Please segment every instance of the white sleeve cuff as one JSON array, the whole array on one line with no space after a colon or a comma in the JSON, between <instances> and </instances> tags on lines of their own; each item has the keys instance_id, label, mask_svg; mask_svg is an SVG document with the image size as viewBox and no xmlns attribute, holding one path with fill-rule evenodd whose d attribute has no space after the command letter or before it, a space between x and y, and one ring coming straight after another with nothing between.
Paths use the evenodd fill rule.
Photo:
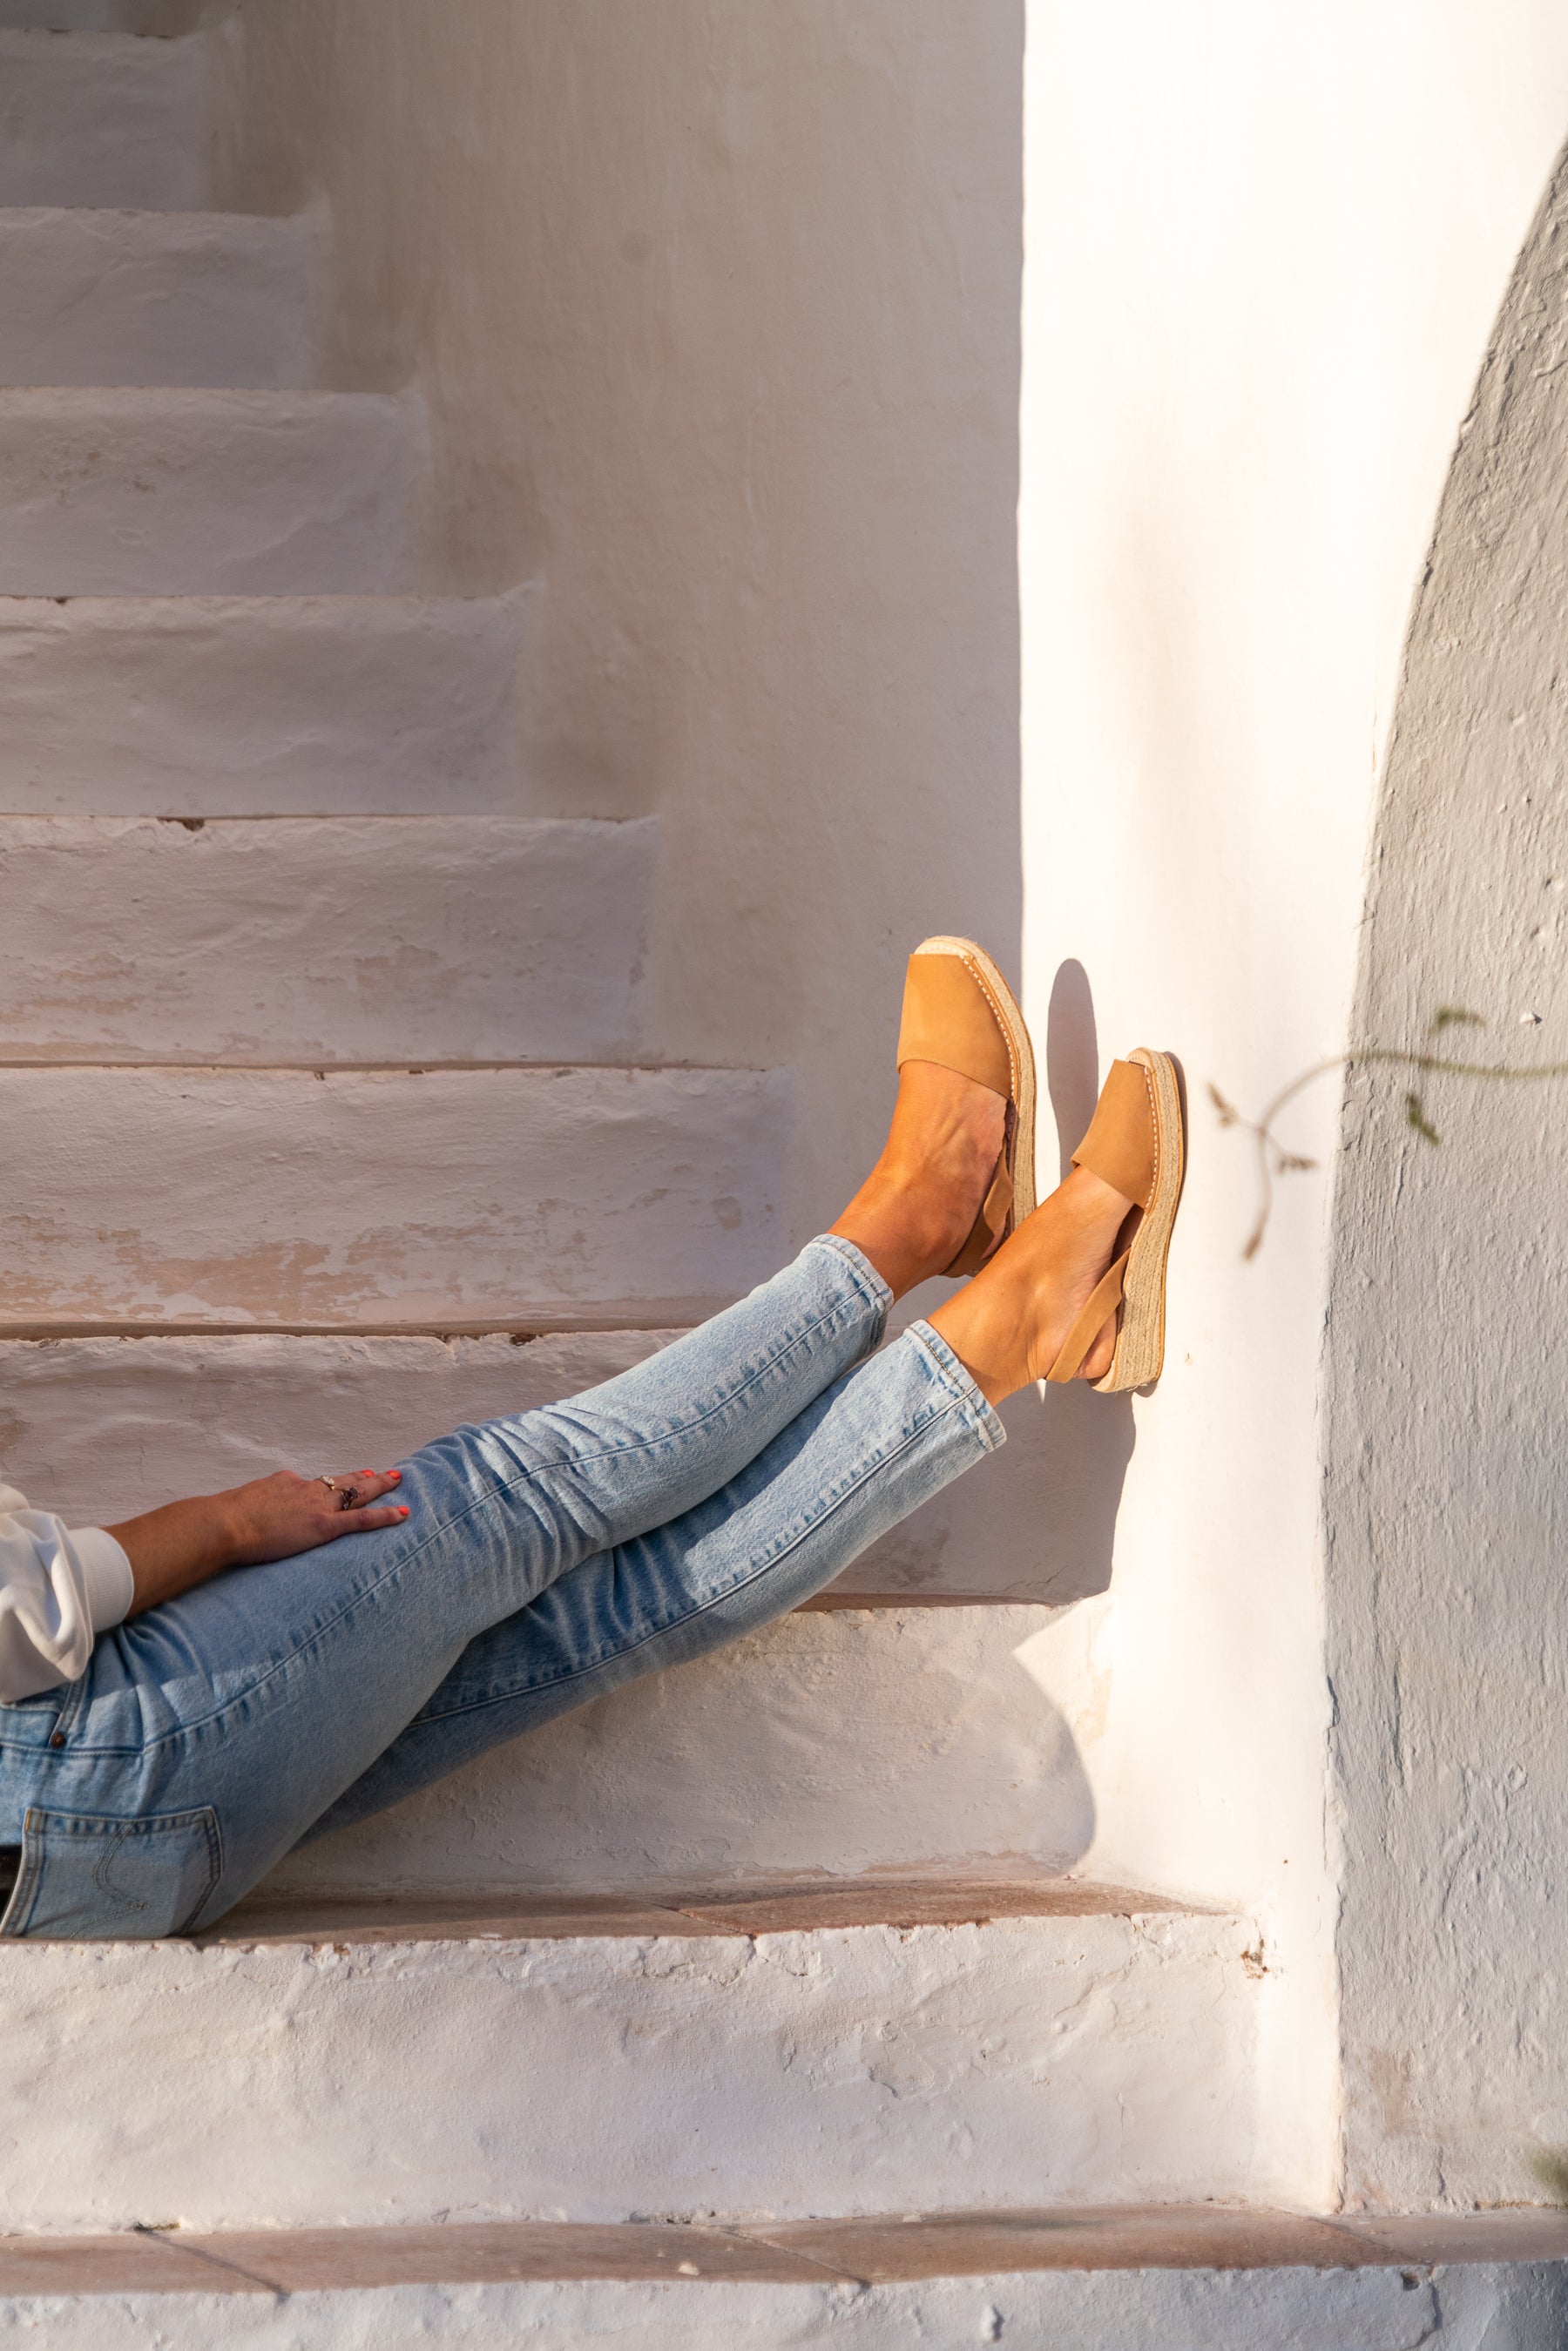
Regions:
<instances>
[{"instance_id":1,"label":"white sleeve cuff","mask_svg":"<svg viewBox=\"0 0 1568 2351\"><path fill-rule=\"evenodd\" d=\"M104 1529L72 1530L68 1539L82 1570L85 1597L94 1634L117 1626L129 1614L134 1596L134 1580L130 1560L119 1541Z\"/></svg>"}]
</instances>

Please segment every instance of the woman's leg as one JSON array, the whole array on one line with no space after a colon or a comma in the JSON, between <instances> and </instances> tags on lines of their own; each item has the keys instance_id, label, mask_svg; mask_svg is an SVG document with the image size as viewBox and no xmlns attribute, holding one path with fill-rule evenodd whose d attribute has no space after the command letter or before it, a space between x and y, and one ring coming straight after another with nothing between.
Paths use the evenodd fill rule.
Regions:
<instances>
[{"instance_id":1,"label":"woman's leg","mask_svg":"<svg viewBox=\"0 0 1568 2351\"><path fill-rule=\"evenodd\" d=\"M1005 1440L1001 1423L956 1358L927 1323L917 1323L873 1361L848 1374L802 1412L730 1485L677 1520L583 1561L524 1610L476 1639L407 1729L312 1828L313 1836L372 1815L485 1752L639 1676L705 1656L798 1606L839 1575L869 1544Z\"/></svg>"},{"instance_id":2,"label":"woman's leg","mask_svg":"<svg viewBox=\"0 0 1568 2351\"><path fill-rule=\"evenodd\" d=\"M873 1481L841 1520L825 1510L799 1554L789 1554L790 1501L807 1439L820 1447L843 1393L892 1410L902 1340L804 1413L735 1484L682 1520L587 1559L517 1616L499 1623L472 1644L406 1730L313 1826L312 1837L371 1816L485 1752L643 1673L700 1656L799 1605L844 1569L872 1541L924 1500L926 1493ZM1130 1204L1089 1171L1075 1168L983 1272L913 1332L958 1383L996 1403L1035 1379L1052 1358L1104 1267ZM777 1515L782 1548L715 1593L713 1573L732 1529L737 1556ZM1109 1364L1113 1336L1108 1330L1086 1360L1082 1376L1100 1377ZM990 1447L1003 1441L995 1416L982 1421ZM873 1230L852 1208L838 1229ZM960 1461L929 1486L932 1492L968 1463ZM857 1513L875 1502L886 1514L863 1520Z\"/></svg>"},{"instance_id":3,"label":"woman's leg","mask_svg":"<svg viewBox=\"0 0 1568 2351\"><path fill-rule=\"evenodd\" d=\"M606 1385L557 1406L460 1431L418 1451L402 1468L407 1522L262 1568L234 1572L128 1622L99 1641L84 1678L66 1692L0 1712L5 1811L54 1817L57 1867L46 1873L63 1884L56 1914L43 1887L21 1886L5 1919L5 1932L113 1933L114 1922L84 1923L64 1890L66 1823L168 1821L205 1809L225 1883L286 1849L410 1722L476 1636L516 1614L581 1560L684 1512L727 1482L881 1337L891 1293L851 1243L832 1238L810 1244L796 1262L746 1301ZM144 1829L117 1865L121 1879L141 1854L163 1850ZM68 1852L87 1860L92 1833L73 1826ZM45 1839L48 1823L29 1820L23 1848ZM125 1903L122 1931L135 1932L142 1912ZM140 1931L171 1932L178 1918Z\"/></svg>"},{"instance_id":4,"label":"woman's leg","mask_svg":"<svg viewBox=\"0 0 1568 2351\"><path fill-rule=\"evenodd\" d=\"M234 1573L102 1639L81 1683L0 1714L0 1773L7 1814L26 1814L22 1876L3 1931L40 1936L160 1935L218 1914L370 1767L418 1715L476 1637L517 1614L585 1561L695 1511L777 1444L805 1445L813 1427L790 1426L877 1338L893 1286L922 1279L958 1246L994 1156L995 1096L975 1115L951 1090L967 1082L918 1066L906 1073L888 1151L831 1238L737 1309L587 1398L427 1447L409 1466L407 1525L257 1571ZM708 1585L695 1612L682 1600L681 1547L653 1546L673 1571L621 1646L596 1615L583 1679L635 1648L653 1665L689 1654L730 1633L829 1580L866 1541L934 1489L915 1477L930 1449L926 1416L904 1414L880 1449L856 1414L827 1421L809 1473L815 1499L779 1550L776 1527L760 1551L747 1534L737 1573ZM744 1496L714 1500L704 1539L730 1555L723 1525ZM914 1340L889 1353L904 1364L914 1347L955 1376L940 1344ZM777 1458L753 1490L770 1529L780 1498L769 1494ZM797 1550L792 1568L747 1596L761 1570ZM942 1113L921 1127L912 1110L923 1096ZM965 1451L962 1466L998 1439L994 1432ZM892 1474L907 1450L912 1484Z\"/></svg>"}]
</instances>

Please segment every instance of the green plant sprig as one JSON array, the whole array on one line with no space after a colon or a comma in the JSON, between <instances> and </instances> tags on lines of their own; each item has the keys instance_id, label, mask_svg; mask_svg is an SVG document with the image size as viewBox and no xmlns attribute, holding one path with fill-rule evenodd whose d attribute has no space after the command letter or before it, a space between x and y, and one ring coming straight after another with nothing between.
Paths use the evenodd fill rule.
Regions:
<instances>
[{"instance_id":1,"label":"green plant sprig","mask_svg":"<svg viewBox=\"0 0 1568 2351\"><path fill-rule=\"evenodd\" d=\"M1260 1180L1259 1215L1241 1253L1249 1261L1260 1247L1271 1213L1277 1177L1316 1168L1316 1160L1287 1150L1274 1132L1276 1122L1291 1102L1312 1083L1335 1071L1347 1073L1359 1063L1395 1066L1419 1074L1453 1074L1485 1081L1531 1081L1568 1076L1568 1061L1525 1068L1463 1061L1434 1050L1369 1044L1351 1047L1302 1071L1274 1096L1256 1121L1248 1118L1210 1082L1207 1088L1222 1127L1237 1127L1254 1136ZM1430 1146L1438 1147L1441 1138L1427 1118L1421 1094L1408 1090L1405 1102L1406 1125ZM1444 1005L1433 1018L1428 1034L1437 1035L1454 1026L1484 1027L1482 1017L1462 1008Z\"/></svg>"}]
</instances>

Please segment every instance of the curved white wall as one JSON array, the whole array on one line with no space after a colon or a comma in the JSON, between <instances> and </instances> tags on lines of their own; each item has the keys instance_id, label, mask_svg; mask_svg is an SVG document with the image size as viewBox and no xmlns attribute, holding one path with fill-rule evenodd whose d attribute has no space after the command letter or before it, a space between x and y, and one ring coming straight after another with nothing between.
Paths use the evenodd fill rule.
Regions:
<instances>
[{"instance_id":1,"label":"curved white wall","mask_svg":"<svg viewBox=\"0 0 1568 2351\"><path fill-rule=\"evenodd\" d=\"M1255 1200L1246 1143L1217 1128L1208 1081L1250 1110L1347 1033L1370 819L1382 774L1408 607L1494 314L1568 120L1568 17L1549 0L1335 0L1308 16L1234 0L1108 0L1088 11L1032 0L1029 21L1022 545L1027 978L1036 1015L1069 957L1087 971L1103 1062L1142 1040L1177 1050L1192 1087L1192 1169L1172 1275L1171 1356L1157 1399L1137 1405L1109 1595L1071 1611L1031 1646L1030 1662L1076 1725L1099 1819L1091 1867L1265 1907L1276 2001L1270 2099L1284 2185L1312 2197L1333 2186L1334 1866L1324 1795L1330 1694L1324 1673L1317 1380L1325 1291L1325 1176L1291 1178L1258 1259L1240 1262ZM1331 1079L1290 1117L1289 1142L1329 1165L1339 1093Z\"/></svg>"},{"instance_id":2,"label":"curved white wall","mask_svg":"<svg viewBox=\"0 0 1568 2351\"><path fill-rule=\"evenodd\" d=\"M1568 1412L1562 1340L1568 1166L1562 1081L1500 1084L1364 1064L1354 1076L1336 1207L1329 1387L1329 1660L1338 1700L1334 1748L1343 1826L1341 1929L1350 2195L1370 2205L1508 2203L1542 2196L1542 2160L1568 2153L1562 1966L1568 1782L1568 1601L1563 1575ZM1562 786L1568 517L1568 166L1561 162L1509 293L1451 473L1411 633L1369 894L1355 1028L1365 1038L1425 1041L1437 1007L1458 1003L1486 1019L1485 1029L1448 1029L1448 1054L1521 1069L1568 1061L1568 814ZM1407 1125L1404 1094L1416 1082L1439 1149Z\"/></svg>"}]
</instances>

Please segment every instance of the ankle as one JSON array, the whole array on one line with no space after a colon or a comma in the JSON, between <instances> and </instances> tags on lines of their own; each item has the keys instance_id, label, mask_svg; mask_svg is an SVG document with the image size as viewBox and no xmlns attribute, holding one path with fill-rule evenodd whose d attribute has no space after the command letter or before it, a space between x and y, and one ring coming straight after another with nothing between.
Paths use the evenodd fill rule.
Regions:
<instances>
[{"instance_id":1,"label":"ankle","mask_svg":"<svg viewBox=\"0 0 1568 2351\"><path fill-rule=\"evenodd\" d=\"M937 1064L911 1061L901 1071L899 1092L887 1141L873 1171L831 1231L856 1244L898 1296L943 1271L963 1249L1000 1156L1006 1135L1006 1103L988 1089Z\"/></svg>"},{"instance_id":2,"label":"ankle","mask_svg":"<svg viewBox=\"0 0 1568 2351\"><path fill-rule=\"evenodd\" d=\"M951 1208L916 1172L881 1161L830 1231L855 1244L898 1298L941 1271L957 1252L968 1226L954 1238L955 1216Z\"/></svg>"}]
</instances>

